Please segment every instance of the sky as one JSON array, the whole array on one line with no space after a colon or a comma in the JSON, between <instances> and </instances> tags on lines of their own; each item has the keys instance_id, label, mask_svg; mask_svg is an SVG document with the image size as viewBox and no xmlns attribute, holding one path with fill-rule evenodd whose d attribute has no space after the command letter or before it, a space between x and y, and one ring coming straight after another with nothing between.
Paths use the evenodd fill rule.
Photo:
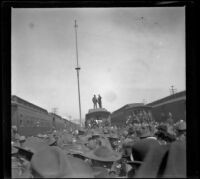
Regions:
<instances>
[{"instance_id":1,"label":"sky","mask_svg":"<svg viewBox=\"0 0 200 179\"><path fill-rule=\"evenodd\" d=\"M102 101L103 107L112 112L127 104L144 102L149 103L164 97L170 95L170 86L173 85L177 92L186 90L185 65L185 7L174 7L132 8L127 8L24 8L13 8L12 11L11 37L12 41L11 52L11 85L12 95L16 95L51 112L53 108L57 108L57 113L63 117L74 119L79 119L78 87L77 83L76 64L75 32L74 25L75 18L78 25L77 33L79 66L81 67L80 74L81 113L83 119L90 108L93 108L92 98L94 94L102 96Z\"/></svg>"}]
</instances>

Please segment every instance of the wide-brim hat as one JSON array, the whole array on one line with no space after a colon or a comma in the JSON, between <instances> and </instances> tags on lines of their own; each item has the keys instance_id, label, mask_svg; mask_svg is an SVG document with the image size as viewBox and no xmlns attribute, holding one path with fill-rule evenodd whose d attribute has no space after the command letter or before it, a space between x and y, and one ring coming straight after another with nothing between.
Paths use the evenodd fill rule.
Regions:
<instances>
[{"instance_id":1,"label":"wide-brim hat","mask_svg":"<svg viewBox=\"0 0 200 179\"><path fill-rule=\"evenodd\" d=\"M84 154L84 156L90 159L97 160L97 161L112 162L120 160L122 156L122 154L118 152L112 150L106 146L101 146Z\"/></svg>"},{"instance_id":2,"label":"wide-brim hat","mask_svg":"<svg viewBox=\"0 0 200 179\"><path fill-rule=\"evenodd\" d=\"M142 138L152 137L152 134L149 129L145 128L146 129L141 129L140 132L139 136L142 140Z\"/></svg>"},{"instance_id":3,"label":"wide-brim hat","mask_svg":"<svg viewBox=\"0 0 200 179\"><path fill-rule=\"evenodd\" d=\"M89 165L82 160L65 154L59 147L53 146L47 146L46 149L42 150L34 155L31 160L31 168L36 177L51 178L80 178L78 177L85 178L94 178L95 174L97 174Z\"/></svg>"},{"instance_id":4,"label":"wide-brim hat","mask_svg":"<svg viewBox=\"0 0 200 179\"><path fill-rule=\"evenodd\" d=\"M72 144L73 142L74 136L71 134L64 134L62 135L58 138L57 143L58 146L62 146L64 144Z\"/></svg>"},{"instance_id":5,"label":"wide-brim hat","mask_svg":"<svg viewBox=\"0 0 200 179\"><path fill-rule=\"evenodd\" d=\"M117 140L119 139L119 136L116 134L109 134L105 136L110 139Z\"/></svg>"},{"instance_id":6,"label":"wide-brim hat","mask_svg":"<svg viewBox=\"0 0 200 179\"><path fill-rule=\"evenodd\" d=\"M47 145L43 140L36 137L31 137L27 138L25 142L21 145L23 146L17 146L15 145L13 146L23 152L23 150L26 154L28 152L33 154L41 150L47 146Z\"/></svg>"},{"instance_id":7,"label":"wide-brim hat","mask_svg":"<svg viewBox=\"0 0 200 179\"><path fill-rule=\"evenodd\" d=\"M46 144L51 146L56 144L56 139L51 135L49 136L46 138L45 137L43 141L46 143L48 143Z\"/></svg>"},{"instance_id":8,"label":"wide-brim hat","mask_svg":"<svg viewBox=\"0 0 200 179\"><path fill-rule=\"evenodd\" d=\"M75 154L79 154L84 156L85 153L90 151L90 149L83 145L78 143L73 143L75 144L64 144L62 147L62 148L66 153Z\"/></svg>"},{"instance_id":9,"label":"wide-brim hat","mask_svg":"<svg viewBox=\"0 0 200 179\"><path fill-rule=\"evenodd\" d=\"M88 140L93 137L91 136L93 135L89 134L84 136L79 136L79 140L77 140L77 142L84 143L88 143Z\"/></svg>"}]
</instances>

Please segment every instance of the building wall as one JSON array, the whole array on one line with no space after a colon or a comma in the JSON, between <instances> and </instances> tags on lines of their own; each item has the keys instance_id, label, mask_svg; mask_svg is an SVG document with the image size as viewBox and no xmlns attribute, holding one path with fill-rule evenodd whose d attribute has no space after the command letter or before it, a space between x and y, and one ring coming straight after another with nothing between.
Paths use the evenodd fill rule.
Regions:
<instances>
[{"instance_id":1,"label":"building wall","mask_svg":"<svg viewBox=\"0 0 200 179\"><path fill-rule=\"evenodd\" d=\"M135 113L136 111L145 110L146 112L150 112L151 114L151 108L144 106L145 107L136 108L138 107L134 108L135 107L127 109L125 108L119 108L122 110L118 110L112 113L111 116L111 125L116 125L118 127L124 127L126 126L126 122L129 116L132 116L133 111Z\"/></svg>"},{"instance_id":2,"label":"building wall","mask_svg":"<svg viewBox=\"0 0 200 179\"><path fill-rule=\"evenodd\" d=\"M55 118L55 122L54 123L55 129L62 129L66 128L66 125L75 126L77 126L75 124L69 121L66 121L65 119L58 115L53 115L52 113L48 113L48 111L47 110L33 104L15 96L12 97L11 108L11 117L12 125L16 125L18 129L18 131L20 135L30 136L31 135L35 135L39 133L45 133L48 131L52 130L53 126L53 117Z\"/></svg>"},{"instance_id":3,"label":"building wall","mask_svg":"<svg viewBox=\"0 0 200 179\"><path fill-rule=\"evenodd\" d=\"M176 102L170 103L155 107L152 108L152 113L154 117L155 120L159 122L164 122L166 120L169 113L169 112L172 113L172 116L174 120L174 122L176 122L181 119L186 120L186 107L185 100L180 100L182 101L178 101Z\"/></svg>"},{"instance_id":4,"label":"building wall","mask_svg":"<svg viewBox=\"0 0 200 179\"><path fill-rule=\"evenodd\" d=\"M18 117L18 106L16 104L12 104L11 107L11 117L12 115L11 119L12 117L11 121L12 125L18 126L18 121L17 123L18 119L17 121Z\"/></svg>"},{"instance_id":5,"label":"building wall","mask_svg":"<svg viewBox=\"0 0 200 179\"><path fill-rule=\"evenodd\" d=\"M38 133L38 131L44 132L52 128L52 119L48 114L36 111L31 108L21 105L17 105L17 108L14 107L12 111L12 125L16 125L18 128L18 130L19 134L28 136L30 135L34 135Z\"/></svg>"}]
</instances>

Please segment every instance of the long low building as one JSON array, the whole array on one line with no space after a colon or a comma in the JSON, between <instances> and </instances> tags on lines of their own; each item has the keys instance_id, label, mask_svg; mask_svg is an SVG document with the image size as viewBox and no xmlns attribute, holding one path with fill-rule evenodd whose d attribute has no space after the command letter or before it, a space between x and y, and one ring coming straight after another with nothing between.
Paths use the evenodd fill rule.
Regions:
<instances>
[{"instance_id":1,"label":"long low building","mask_svg":"<svg viewBox=\"0 0 200 179\"><path fill-rule=\"evenodd\" d=\"M75 128L76 124L73 123L65 119L58 115L51 113L50 114L47 110L40 107L21 98L17 96L13 95L11 98L11 117L12 125L13 125L17 126L19 134L27 136L39 134L37 133L44 133L48 131L54 129L59 129L66 128L70 127Z\"/></svg>"},{"instance_id":2,"label":"long low building","mask_svg":"<svg viewBox=\"0 0 200 179\"><path fill-rule=\"evenodd\" d=\"M181 119L186 121L186 91L181 91L183 92L176 93L174 94L160 99L147 104L146 105L142 103L134 103L125 105L111 113L111 124L114 125L121 127L125 127L127 125L126 121L127 123L128 118L135 118L134 115L144 111L150 115L153 120L160 122L165 122L169 116L169 113L171 113L174 120L174 122L176 122Z\"/></svg>"},{"instance_id":3,"label":"long low building","mask_svg":"<svg viewBox=\"0 0 200 179\"><path fill-rule=\"evenodd\" d=\"M176 93L174 94L163 98L147 104L147 105L152 107L152 113L154 117L155 120L161 122L161 121L165 121L168 117L169 113L171 113L174 120L174 122L175 122L181 119L184 120L186 120L186 91L182 91L178 93Z\"/></svg>"},{"instance_id":4,"label":"long low building","mask_svg":"<svg viewBox=\"0 0 200 179\"><path fill-rule=\"evenodd\" d=\"M151 109L153 107L143 104L145 103L131 103L133 104L128 104L118 109L113 112L112 111L111 118L111 125L116 125L118 127L125 127L127 124L128 120L132 118L134 121L134 119L136 115L139 116L141 112L142 113L145 112L151 118L152 118Z\"/></svg>"}]
</instances>

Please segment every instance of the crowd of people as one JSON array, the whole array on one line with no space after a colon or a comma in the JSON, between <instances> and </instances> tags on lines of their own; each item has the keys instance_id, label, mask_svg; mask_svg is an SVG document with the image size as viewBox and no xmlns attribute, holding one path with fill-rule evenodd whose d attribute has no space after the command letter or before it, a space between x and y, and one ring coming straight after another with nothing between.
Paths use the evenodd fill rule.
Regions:
<instances>
[{"instance_id":1,"label":"crowd of people","mask_svg":"<svg viewBox=\"0 0 200 179\"><path fill-rule=\"evenodd\" d=\"M166 122L159 123L152 120L144 120L135 122L127 122L126 127L122 128L115 126L103 126L92 128L82 128L58 130L53 129L47 133L34 136L25 137L18 134L16 126L12 126L12 177L17 178L101 178L147 178L170 177L174 178L178 177L185 178L186 176L186 122L182 120L175 123L171 120L166 120Z\"/></svg>"}]
</instances>

